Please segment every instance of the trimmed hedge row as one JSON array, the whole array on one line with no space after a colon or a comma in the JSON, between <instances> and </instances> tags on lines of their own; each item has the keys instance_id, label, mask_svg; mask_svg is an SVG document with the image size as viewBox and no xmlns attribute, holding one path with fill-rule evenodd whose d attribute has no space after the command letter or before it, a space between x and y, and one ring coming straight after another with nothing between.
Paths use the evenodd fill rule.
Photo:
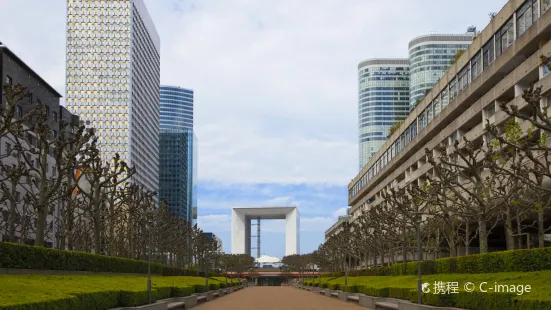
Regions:
<instances>
[{"instance_id":1,"label":"trimmed hedge row","mask_svg":"<svg viewBox=\"0 0 551 310\"><path fill-rule=\"evenodd\" d=\"M46 309L59 310L71 310L75 309L86 310L108 309L120 307L130 307L148 304L148 298L147 291L123 291L109 291L77 294L72 297L57 300L6 306L0 305L0 310L42 310ZM194 286L174 287L156 287L152 289L152 297L153 301L174 297L184 297L193 294L207 291L204 285L192 285ZM236 283L228 283L228 286L234 286L239 285ZM211 284L211 288L217 285Z\"/></svg>"},{"instance_id":2,"label":"trimmed hedge row","mask_svg":"<svg viewBox=\"0 0 551 310\"><path fill-rule=\"evenodd\" d=\"M61 250L4 242L0 244L0 268L27 269L54 270L81 271L122 273L134 273L147 274L148 270L148 262L125 258L107 256L81 252ZM203 272L167 266L157 263L151 263L151 273L166 276L206 276ZM209 273L209 276L224 276L214 273Z\"/></svg>"},{"instance_id":3,"label":"trimmed hedge row","mask_svg":"<svg viewBox=\"0 0 551 310\"><path fill-rule=\"evenodd\" d=\"M517 295L508 293L482 292L467 292L461 291L456 294L422 294L422 299L424 304L442 307L457 307L465 309L482 310L547 310L551 309L551 301L532 299L518 299ZM338 284L330 283L322 283L321 287L333 290L342 290L353 293L362 293L369 296L394 298L408 300L415 303L417 302L417 290L409 288L388 287L384 288L377 288L361 285L353 285L345 288ZM308 280L303 283L310 286L318 284Z\"/></svg>"},{"instance_id":4,"label":"trimmed hedge row","mask_svg":"<svg viewBox=\"0 0 551 310\"><path fill-rule=\"evenodd\" d=\"M444 258L440 259L421 262L421 273L424 275L437 274L462 273L486 273L509 272L528 272L546 270L551 270L551 247L525 250L517 250L468 255L466 256ZM405 269L403 263L398 263L388 266L371 269L350 272L350 276L382 276L413 275L417 275L417 262L409 262L405 264ZM345 274L341 272L341 277Z\"/></svg>"}]
</instances>

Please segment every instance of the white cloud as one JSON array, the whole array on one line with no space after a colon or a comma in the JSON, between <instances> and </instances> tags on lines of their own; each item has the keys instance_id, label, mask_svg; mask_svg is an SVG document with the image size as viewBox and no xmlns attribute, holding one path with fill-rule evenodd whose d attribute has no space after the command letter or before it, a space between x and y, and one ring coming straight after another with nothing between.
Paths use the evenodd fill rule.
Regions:
<instances>
[{"instance_id":1,"label":"white cloud","mask_svg":"<svg viewBox=\"0 0 551 310\"><path fill-rule=\"evenodd\" d=\"M365 58L380 57L403 57L407 55L407 42L415 36L432 32L463 32L468 24L476 24L481 30L488 22L488 12L499 10L505 0L466 0L451 12L448 1L434 0L398 0L394 1L348 0L344 6L341 0L310 1L278 0L255 1L245 0L224 1L220 0L145 0L161 39L161 82L195 89L195 121L199 142L199 179L220 182L328 183L344 185L355 175L357 166L357 63ZM19 0L1 2L0 19L4 24L13 26L0 28L0 39L57 89L64 94L65 66L65 0Z\"/></svg>"},{"instance_id":2,"label":"white cloud","mask_svg":"<svg viewBox=\"0 0 551 310\"><path fill-rule=\"evenodd\" d=\"M414 37L432 32L449 33L464 32L471 23L482 29L488 24L488 12L498 11L506 0L465 0L458 6L456 2L439 0L325 0L321 1L271 0L258 1L244 0L145 0L161 39L161 83L195 89L195 126L199 141L199 179L211 193L199 197L199 222L205 230L228 232L230 228L229 215L220 214L234 206L269 205L300 205L303 231L325 231L345 208L332 213L335 208L346 204L333 201L337 195L346 199L346 192L325 191L324 187L331 185L345 186L357 173L357 64L368 57L407 57L407 43ZM1 0L0 19L5 27L0 27L0 41L6 44L32 68L61 93L65 92L65 0ZM255 183L286 184L308 183L311 196L256 187ZM229 199L225 191L234 189L237 182L243 194ZM201 208L209 210L216 215L202 214ZM324 199L332 202L324 205L317 202ZM248 193L244 183L250 184ZM266 228L277 230L277 226Z\"/></svg>"},{"instance_id":3,"label":"white cloud","mask_svg":"<svg viewBox=\"0 0 551 310\"><path fill-rule=\"evenodd\" d=\"M210 215L198 216L197 221L198 225L203 231L208 232L229 232L231 227L231 219L230 215L224 214L212 214Z\"/></svg>"}]
</instances>

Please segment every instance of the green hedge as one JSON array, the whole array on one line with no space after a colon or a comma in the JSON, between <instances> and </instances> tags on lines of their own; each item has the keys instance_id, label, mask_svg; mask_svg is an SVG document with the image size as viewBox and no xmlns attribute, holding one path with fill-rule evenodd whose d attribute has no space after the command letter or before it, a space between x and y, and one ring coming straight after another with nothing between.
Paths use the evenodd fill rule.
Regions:
<instances>
[{"instance_id":1,"label":"green hedge","mask_svg":"<svg viewBox=\"0 0 551 310\"><path fill-rule=\"evenodd\" d=\"M481 254L475 254L466 256L454 257L423 261L421 263L421 273L424 275L448 273L486 273L509 272L528 272L546 270L551 270L551 247L526 250L519 250L496 252ZM355 271L350 272L350 276L382 276L413 275L417 275L417 262L409 262L405 264L405 269L403 263L398 263L388 266L365 270ZM341 272L341 276L345 275Z\"/></svg>"},{"instance_id":2,"label":"green hedge","mask_svg":"<svg viewBox=\"0 0 551 310\"><path fill-rule=\"evenodd\" d=\"M146 274L148 271L148 262L138 260L116 257L99 255L82 252L60 250L12 243L5 243L0 243L0 268L27 269L56 270L79 271L105 272L124 273L137 273ZM180 268L166 266L158 263L151 263L151 273L167 276L205 276L204 273ZM212 273L214 274L209 273L209 276L224 276Z\"/></svg>"}]
</instances>

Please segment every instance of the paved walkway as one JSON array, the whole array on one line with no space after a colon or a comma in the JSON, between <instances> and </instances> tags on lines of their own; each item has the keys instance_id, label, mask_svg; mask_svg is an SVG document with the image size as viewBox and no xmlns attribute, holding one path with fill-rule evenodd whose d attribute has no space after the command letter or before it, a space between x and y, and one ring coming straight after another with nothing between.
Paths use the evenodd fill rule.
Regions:
<instances>
[{"instance_id":1,"label":"paved walkway","mask_svg":"<svg viewBox=\"0 0 551 310\"><path fill-rule=\"evenodd\" d=\"M253 286L244 289L205 303L193 308L199 310L219 310L223 309L248 310L331 310L358 309L368 310L368 308L362 307L354 303L341 301L333 297L332 298L291 287L281 286L259 286L261 287Z\"/></svg>"}]
</instances>

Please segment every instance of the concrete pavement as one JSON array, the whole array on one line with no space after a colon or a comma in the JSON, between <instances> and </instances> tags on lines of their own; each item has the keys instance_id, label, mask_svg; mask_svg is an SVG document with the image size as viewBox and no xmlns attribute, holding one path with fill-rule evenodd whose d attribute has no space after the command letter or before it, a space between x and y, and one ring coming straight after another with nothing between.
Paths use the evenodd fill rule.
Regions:
<instances>
[{"instance_id":1,"label":"concrete pavement","mask_svg":"<svg viewBox=\"0 0 551 310\"><path fill-rule=\"evenodd\" d=\"M358 309L370 310L367 308L361 307L356 303L348 303L341 301L336 298L330 298L307 291L285 286L253 286L233 293L218 299L216 299L193 308L199 310L219 310L223 309L248 310L332 310Z\"/></svg>"}]
</instances>

